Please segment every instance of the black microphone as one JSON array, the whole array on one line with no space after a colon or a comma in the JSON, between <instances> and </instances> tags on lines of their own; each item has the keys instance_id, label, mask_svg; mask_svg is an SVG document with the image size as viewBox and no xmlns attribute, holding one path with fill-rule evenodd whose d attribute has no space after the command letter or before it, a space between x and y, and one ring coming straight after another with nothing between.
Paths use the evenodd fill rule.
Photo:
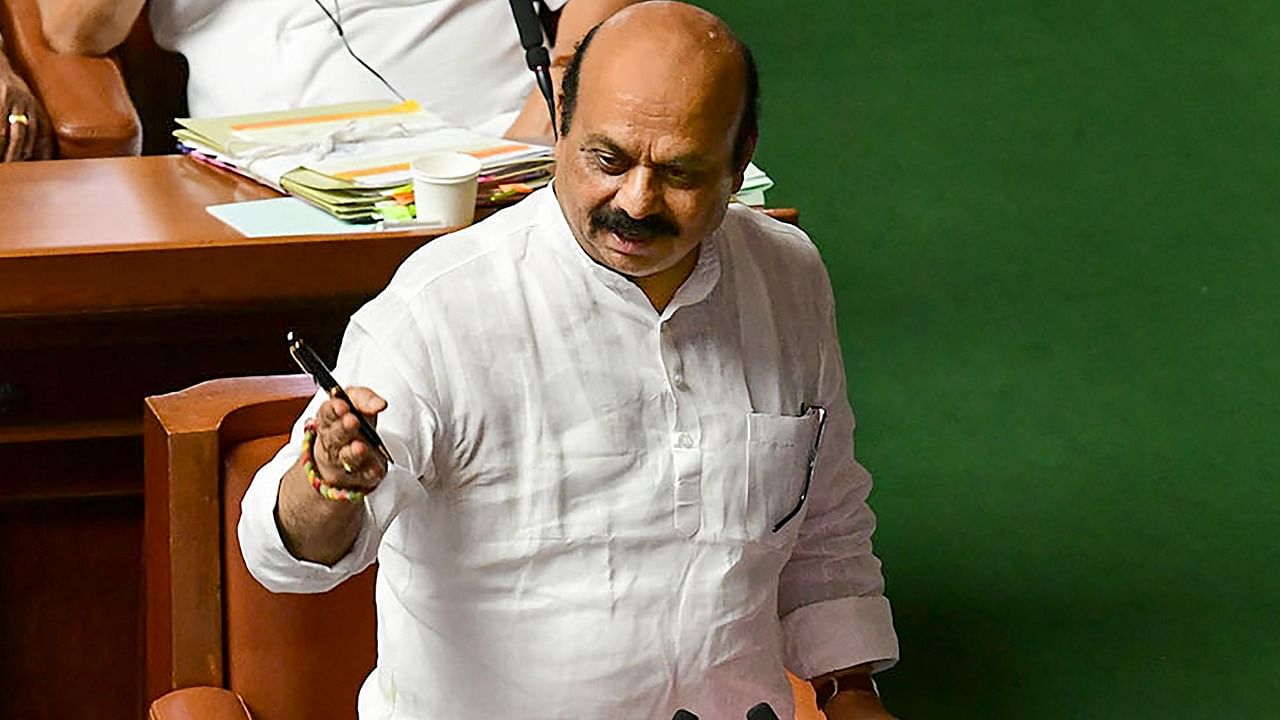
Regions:
<instances>
[{"instance_id":1,"label":"black microphone","mask_svg":"<svg viewBox=\"0 0 1280 720\"><path fill-rule=\"evenodd\" d=\"M699 720L698 716L688 710L682 709L678 709L673 716L672 720Z\"/></svg>"},{"instance_id":2,"label":"black microphone","mask_svg":"<svg viewBox=\"0 0 1280 720\"><path fill-rule=\"evenodd\" d=\"M748 710L746 716L747 720L779 720L777 715L768 703L763 702L754 706Z\"/></svg>"},{"instance_id":3,"label":"black microphone","mask_svg":"<svg viewBox=\"0 0 1280 720\"><path fill-rule=\"evenodd\" d=\"M530 70L534 72L537 83L548 107L553 134L558 136L555 109L554 92L549 71L550 65L550 55L544 44L542 27L535 9L532 0L509 0L520 39L521 45L525 51L525 59Z\"/></svg>"}]
</instances>

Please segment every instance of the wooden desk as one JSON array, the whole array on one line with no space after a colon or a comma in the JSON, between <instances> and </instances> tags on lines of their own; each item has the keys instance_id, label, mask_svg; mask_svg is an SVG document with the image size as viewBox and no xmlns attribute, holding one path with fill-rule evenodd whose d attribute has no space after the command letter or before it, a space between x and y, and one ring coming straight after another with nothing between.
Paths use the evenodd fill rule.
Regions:
<instances>
[{"instance_id":1,"label":"wooden desk","mask_svg":"<svg viewBox=\"0 0 1280 720\"><path fill-rule=\"evenodd\" d=\"M207 205L276 196L268 189L176 156L29 163L0 164L0 689L0 717L36 720L86 717L121 720L142 717L142 398L222 376L295 372L285 349L284 332L295 326L331 359L349 313L384 286L400 262L431 235L422 233L246 239L204 211Z\"/></svg>"}]
</instances>

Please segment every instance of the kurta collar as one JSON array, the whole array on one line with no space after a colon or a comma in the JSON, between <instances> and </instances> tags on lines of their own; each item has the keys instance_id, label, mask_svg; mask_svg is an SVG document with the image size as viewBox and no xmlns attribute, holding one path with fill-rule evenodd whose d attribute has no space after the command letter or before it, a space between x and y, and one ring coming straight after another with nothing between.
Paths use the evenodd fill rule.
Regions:
<instances>
[{"instance_id":1,"label":"kurta collar","mask_svg":"<svg viewBox=\"0 0 1280 720\"><path fill-rule=\"evenodd\" d=\"M537 212L541 233L550 243L555 251L569 262L608 287L628 302L642 304L652 313L652 307L642 290L628 278L598 263L585 252L575 238L554 192L554 182L552 185L536 192L527 201L540 203ZM681 307L695 304L704 300L715 287L721 277L720 242L722 227L717 229L700 243L698 260L691 274L680 287L662 313L660 318L665 320Z\"/></svg>"}]
</instances>

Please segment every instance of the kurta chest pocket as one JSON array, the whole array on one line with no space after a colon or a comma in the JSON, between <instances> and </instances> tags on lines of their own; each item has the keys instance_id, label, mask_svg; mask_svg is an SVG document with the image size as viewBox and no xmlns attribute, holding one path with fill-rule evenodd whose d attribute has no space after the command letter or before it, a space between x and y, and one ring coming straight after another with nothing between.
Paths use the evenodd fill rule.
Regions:
<instances>
[{"instance_id":1,"label":"kurta chest pocket","mask_svg":"<svg viewBox=\"0 0 1280 720\"><path fill-rule=\"evenodd\" d=\"M746 464L748 477L747 490L747 530L750 538L771 545L784 545L793 541L803 516L807 481L812 455L820 438L822 412L821 408L808 408L802 415L792 416L752 413L747 416ZM773 529L783 523L778 530Z\"/></svg>"}]
</instances>

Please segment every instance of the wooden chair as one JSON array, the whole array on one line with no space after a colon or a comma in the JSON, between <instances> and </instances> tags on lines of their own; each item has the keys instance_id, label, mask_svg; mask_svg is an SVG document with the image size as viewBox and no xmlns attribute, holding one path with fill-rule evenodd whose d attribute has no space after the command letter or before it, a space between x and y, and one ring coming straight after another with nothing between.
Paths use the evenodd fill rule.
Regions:
<instances>
[{"instance_id":1,"label":"wooden chair","mask_svg":"<svg viewBox=\"0 0 1280 720\"><path fill-rule=\"evenodd\" d=\"M144 541L146 577L147 698L155 700L178 688L205 687L224 688L243 698L257 720L348 720L354 717L357 691L376 661L373 568L321 595L271 594L247 573L236 538L240 499L256 471L287 441L290 427L316 389L305 375L224 379L203 383L177 393L147 398L144 440L146 473Z\"/></svg>"},{"instance_id":2,"label":"wooden chair","mask_svg":"<svg viewBox=\"0 0 1280 720\"><path fill-rule=\"evenodd\" d=\"M316 390L310 378L300 375L233 378L206 382L176 393L147 398L144 432L146 474L145 507L147 690L153 720L244 720L251 711L255 720L349 720L355 717L356 691L376 661L373 568L327 593L316 595L278 595L267 592L247 573L236 538L240 499L255 473L287 441L292 424ZM819 720L810 687L792 678L797 698L797 720ZM331 617L343 617L343 623L326 622Z\"/></svg>"}]
</instances>

